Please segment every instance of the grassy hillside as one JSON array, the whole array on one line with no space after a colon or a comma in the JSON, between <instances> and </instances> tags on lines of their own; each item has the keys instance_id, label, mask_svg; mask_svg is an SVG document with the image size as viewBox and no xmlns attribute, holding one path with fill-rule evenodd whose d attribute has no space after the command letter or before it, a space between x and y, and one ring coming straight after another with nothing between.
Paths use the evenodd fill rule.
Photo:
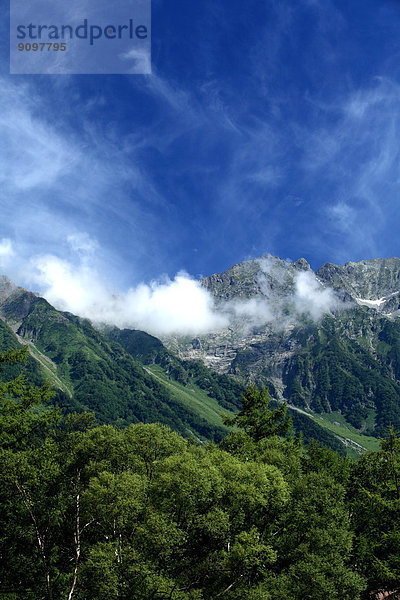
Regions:
<instances>
[{"instance_id":1,"label":"grassy hillside","mask_svg":"<svg viewBox=\"0 0 400 600\"><path fill-rule=\"evenodd\" d=\"M192 407L172 394L163 383L144 370L143 366L118 344L106 338L87 321L70 314L57 311L44 300L27 293L27 297L14 298L3 306L3 314L12 322L20 323L17 332L21 340L29 343L30 350L40 362L35 365L35 371L43 369L53 384L65 390L57 399L65 410L87 410L95 412L98 422L123 426L137 422L163 422L186 436L193 434L203 439L220 439L225 432L214 423L206 420L199 412L196 405ZM13 336L8 327L8 333Z\"/></svg>"},{"instance_id":2,"label":"grassy hillside","mask_svg":"<svg viewBox=\"0 0 400 600\"><path fill-rule=\"evenodd\" d=\"M155 378L166 386L176 400L191 409L196 408L196 412L210 423L227 431L227 428L223 425L222 414L229 414L231 417L234 413L232 411L222 408L214 398L210 397L207 393L192 382L188 385L184 385L170 378L160 365L153 365L149 367L145 367L145 370L153 374Z\"/></svg>"}]
</instances>

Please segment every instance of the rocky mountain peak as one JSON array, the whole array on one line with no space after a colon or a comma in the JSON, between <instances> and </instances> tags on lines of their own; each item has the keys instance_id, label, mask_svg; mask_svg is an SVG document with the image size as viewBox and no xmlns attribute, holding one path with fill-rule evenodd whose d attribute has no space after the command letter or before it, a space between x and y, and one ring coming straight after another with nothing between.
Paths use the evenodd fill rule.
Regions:
<instances>
[{"instance_id":1,"label":"rocky mountain peak","mask_svg":"<svg viewBox=\"0 0 400 600\"><path fill-rule=\"evenodd\" d=\"M19 322L28 315L33 305L39 300L43 301L35 294L23 288L18 286L14 283L6 276L0 276L0 317L9 319L15 323Z\"/></svg>"},{"instance_id":2,"label":"rocky mountain peak","mask_svg":"<svg viewBox=\"0 0 400 600\"><path fill-rule=\"evenodd\" d=\"M215 274L202 280L202 285L211 292L214 297L220 301L235 299L247 299L255 297L287 296L293 292L296 274L300 271L312 271L309 264L303 257L293 263L271 255L264 255L259 258L242 262L219 274Z\"/></svg>"},{"instance_id":3,"label":"rocky mountain peak","mask_svg":"<svg viewBox=\"0 0 400 600\"><path fill-rule=\"evenodd\" d=\"M293 268L297 270L307 271L312 269L311 268L311 267L305 258L300 258L294 263L293 264Z\"/></svg>"},{"instance_id":4,"label":"rocky mountain peak","mask_svg":"<svg viewBox=\"0 0 400 600\"><path fill-rule=\"evenodd\" d=\"M18 289L16 285L6 276L2 275L0 275L0 304L13 294Z\"/></svg>"},{"instance_id":5,"label":"rocky mountain peak","mask_svg":"<svg viewBox=\"0 0 400 600\"><path fill-rule=\"evenodd\" d=\"M316 273L321 282L339 292L344 292L353 300L359 304L373 308L385 314L396 316L400 308L400 258L393 257L386 259L375 259L356 262L349 262L342 266L329 263L324 264Z\"/></svg>"}]
</instances>

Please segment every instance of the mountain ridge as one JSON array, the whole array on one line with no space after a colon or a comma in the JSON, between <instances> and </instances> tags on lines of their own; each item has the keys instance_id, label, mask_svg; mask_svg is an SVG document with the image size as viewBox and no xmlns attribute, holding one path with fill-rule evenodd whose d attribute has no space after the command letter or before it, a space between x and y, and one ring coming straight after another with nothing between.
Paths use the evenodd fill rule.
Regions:
<instances>
[{"instance_id":1,"label":"mountain ridge","mask_svg":"<svg viewBox=\"0 0 400 600\"><path fill-rule=\"evenodd\" d=\"M220 439L228 432L222 422L221 413L231 414L239 409L244 385L225 375L214 374L198 361L183 362L168 351L158 339L142 331L110 328L101 332L93 328L89 321L68 313L58 311L38 295L16 286L5 277L0 280L2 293L0 305L0 350L27 345L31 354L27 367L21 370L29 380L41 385L48 378L57 390L55 401L64 411L94 411L100 423L110 423L122 426L139 421L161 421L184 435L204 440ZM294 414L295 429L304 431L305 439L314 438L342 453L344 448L332 432L325 430L310 418L300 414ZM1 377L15 377L15 370L1 372ZM339 438L344 442L346 435Z\"/></svg>"},{"instance_id":2,"label":"mountain ridge","mask_svg":"<svg viewBox=\"0 0 400 600\"><path fill-rule=\"evenodd\" d=\"M349 262L342 266L326 263L315 272L303 257L293 263L267 255L260 258L239 263L226 271L203 279L201 283L213 296L217 310L231 310L231 321L226 329L199 336L170 336L159 339L139 330L107 328L101 332L86 319L54 309L45 299L14 284L5 276L0 277L0 317L20 342L28 345L33 356L47 371L53 384L61 389L58 399L67 410L96 410L101 421L124 424L141 420L160 420L187 434L206 439L223 436L222 421L215 420L215 409L234 411L239 407L241 392L249 382L268 387L275 401L286 401L297 411L315 419L315 415L336 415L338 425L342 417L361 434L377 437L386 433L389 425L400 427L400 322L398 318L400 287L400 259L396 258ZM199 415L205 413L195 399L192 407L188 394L178 386L193 385L199 397L205 393L217 403L208 409L209 423ZM154 364L162 371L152 371Z\"/></svg>"}]
</instances>

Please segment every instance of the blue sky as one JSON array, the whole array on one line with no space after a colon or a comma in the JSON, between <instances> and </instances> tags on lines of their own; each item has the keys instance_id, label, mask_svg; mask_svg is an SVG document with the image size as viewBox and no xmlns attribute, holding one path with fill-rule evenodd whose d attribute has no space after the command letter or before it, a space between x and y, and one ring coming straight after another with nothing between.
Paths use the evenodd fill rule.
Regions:
<instances>
[{"instance_id":1,"label":"blue sky","mask_svg":"<svg viewBox=\"0 0 400 600\"><path fill-rule=\"evenodd\" d=\"M21 283L30 284L28 274L43 256L53 256L73 268L90 268L101 274L113 289L120 290L184 270L195 278L223 270L238 262L267 253L295 260L303 255L315 269L323 263L399 255L400 167L400 1L390 0L204 0L200 2L152 0L152 75L68 76L9 76L7 46L1 53L0 122L0 255L2 270ZM7 14L3 12L2 39L7 35Z\"/></svg>"}]
</instances>

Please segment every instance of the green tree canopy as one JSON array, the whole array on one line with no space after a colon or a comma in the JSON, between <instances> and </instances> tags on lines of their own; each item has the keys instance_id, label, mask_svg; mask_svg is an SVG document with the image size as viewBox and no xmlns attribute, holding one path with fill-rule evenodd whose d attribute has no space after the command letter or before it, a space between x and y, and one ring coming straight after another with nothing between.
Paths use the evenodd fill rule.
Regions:
<instances>
[{"instance_id":1,"label":"green tree canopy","mask_svg":"<svg viewBox=\"0 0 400 600\"><path fill-rule=\"evenodd\" d=\"M292 424L290 417L287 417L287 405L285 404L274 410L269 409L270 396L267 389L260 389L256 386L250 386L242 395L242 409L234 418L224 417L224 424L231 426L236 426L246 432L253 440L257 442L264 438L276 435L283 436L287 435L291 429Z\"/></svg>"}]
</instances>

